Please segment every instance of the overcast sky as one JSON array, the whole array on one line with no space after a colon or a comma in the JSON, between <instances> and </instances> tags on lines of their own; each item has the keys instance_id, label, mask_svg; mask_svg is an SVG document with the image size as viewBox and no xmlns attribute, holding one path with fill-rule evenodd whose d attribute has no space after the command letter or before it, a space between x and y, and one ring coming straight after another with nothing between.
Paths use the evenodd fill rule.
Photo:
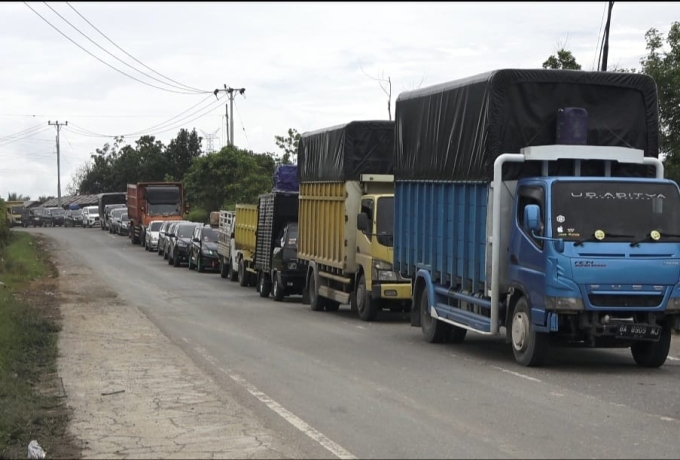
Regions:
<instances>
[{"instance_id":1,"label":"overcast sky","mask_svg":"<svg viewBox=\"0 0 680 460\"><path fill-rule=\"evenodd\" d=\"M41 195L57 195L56 130L48 121L68 122L61 135L61 183L62 197L76 169L115 135L124 135L130 145L143 134L153 134L166 145L182 127L217 136L212 145L218 150L226 141L224 130L225 96L194 92L186 87L207 91L225 87L246 88L245 96L235 98L234 121L235 145L258 152L279 152L273 137L295 127L300 133L356 120L388 119L387 97L373 77L392 78L393 101L401 91L449 81L500 68L537 68L565 42L585 71L595 69L607 2L476 3L472 2L319 3L77 2L55 2L2 2L0 10L0 197L16 191L35 199ZM666 35L673 20L680 19L679 3L617 2L613 7L608 66L637 67L645 53L645 32L653 26ZM44 20L110 66L105 65L63 36ZM121 59L116 60L89 40Z\"/></svg>"}]
</instances>

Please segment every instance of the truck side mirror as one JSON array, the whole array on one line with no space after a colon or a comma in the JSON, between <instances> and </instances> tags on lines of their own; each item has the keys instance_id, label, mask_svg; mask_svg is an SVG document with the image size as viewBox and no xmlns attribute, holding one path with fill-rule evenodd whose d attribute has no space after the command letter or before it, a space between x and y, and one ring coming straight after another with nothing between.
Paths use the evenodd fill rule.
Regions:
<instances>
[{"instance_id":1,"label":"truck side mirror","mask_svg":"<svg viewBox=\"0 0 680 460\"><path fill-rule=\"evenodd\" d=\"M369 226L368 216L364 213L359 213L357 216L357 229L364 232L368 232L370 231Z\"/></svg>"},{"instance_id":2,"label":"truck side mirror","mask_svg":"<svg viewBox=\"0 0 680 460\"><path fill-rule=\"evenodd\" d=\"M527 229L531 232L539 233L541 224L540 221L540 209L538 205L534 204L530 204L525 206L524 211L524 223Z\"/></svg>"}]
</instances>

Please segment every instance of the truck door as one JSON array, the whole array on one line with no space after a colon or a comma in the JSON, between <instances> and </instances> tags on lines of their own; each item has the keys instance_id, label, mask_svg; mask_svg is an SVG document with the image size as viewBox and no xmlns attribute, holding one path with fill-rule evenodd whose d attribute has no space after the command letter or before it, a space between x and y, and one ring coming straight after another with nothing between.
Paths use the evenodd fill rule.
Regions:
<instances>
[{"instance_id":1,"label":"truck door","mask_svg":"<svg viewBox=\"0 0 680 460\"><path fill-rule=\"evenodd\" d=\"M375 204L373 198L362 199L360 212L366 215L368 219L368 230L364 231L358 231L356 241L357 246L356 261L363 267L367 285L366 286L367 289L371 289L372 247L371 249L374 229Z\"/></svg>"},{"instance_id":2,"label":"truck door","mask_svg":"<svg viewBox=\"0 0 680 460\"><path fill-rule=\"evenodd\" d=\"M532 203L539 206L542 226L538 236L545 237L546 214L545 191L543 185L521 185L518 190L514 218L513 233L511 237L510 252L510 263L509 272L511 281L521 288L528 297L528 301L531 308L544 308L544 294L546 258L544 251L544 241L535 238L527 228L524 218L524 207Z\"/></svg>"}]
</instances>

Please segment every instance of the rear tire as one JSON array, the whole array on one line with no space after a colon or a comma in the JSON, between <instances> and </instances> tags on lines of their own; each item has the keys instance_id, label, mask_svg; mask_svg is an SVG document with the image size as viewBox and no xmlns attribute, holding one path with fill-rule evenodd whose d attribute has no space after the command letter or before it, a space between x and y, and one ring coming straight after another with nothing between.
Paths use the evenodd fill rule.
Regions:
<instances>
[{"instance_id":1,"label":"rear tire","mask_svg":"<svg viewBox=\"0 0 680 460\"><path fill-rule=\"evenodd\" d=\"M631 347L631 352L635 361L639 366L649 368L657 368L661 366L665 363L669 352L671 340L671 328L664 326L662 329L661 336L658 342L635 342Z\"/></svg>"},{"instance_id":2,"label":"rear tire","mask_svg":"<svg viewBox=\"0 0 680 460\"><path fill-rule=\"evenodd\" d=\"M241 259L238 263L238 275L239 285L242 287L247 287L249 283L248 282L249 278L248 274L245 269L245 265L243 259Z\"/></svg>"},{"instance_id":3,"label":"rear tire","mask_svg":"<svg viewBox=\"0 0 680 460\"><path fill-rule=\"evenodd\" d=\"M313 311L321 311L324 309L325 303L323 298L319 297L314 276L312 273L308 282L308 293L310 304L310 309Z\"/></svg>"},{"instance_id":4,"label":"rear tire","mask_svg":"<svg viewBox=\"0 0 680 460\"><path fill-rule=\"evenodd\" d=\"M528 367L540 366L546 361L549 346L549 336L544 333L537 333L531 320L530 311L527 301L525 297L521 297L516 304L512 314L511 332L511 344L515 358L518 363Z\"/></svg>"},{"instance_id":5,"label":"rear tire","mask_svg":"<svg viewBox=\"0 0 680 460\"><path fill-rule=\"evenodd\" d=\"M220 277L224 279L226 279L229 275L229 270L223 258L220 258Z\"/></svg>"},{"instance_id":6,"label":"rear tire","mask_svg":"<svg viewBox=\"0 0 680 460\"><path fill-rule=\"evenodd\" d=\"M235 282L238 280L238 272L233 269L233 265L231 260L228 260L228 264L229 278L230 281Z\"/></svg>"}]
</instances>

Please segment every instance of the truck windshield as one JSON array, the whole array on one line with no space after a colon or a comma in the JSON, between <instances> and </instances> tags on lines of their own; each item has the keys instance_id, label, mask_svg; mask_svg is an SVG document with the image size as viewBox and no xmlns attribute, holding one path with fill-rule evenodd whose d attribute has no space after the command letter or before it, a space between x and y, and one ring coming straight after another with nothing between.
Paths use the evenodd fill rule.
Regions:
<instances>
[{"instance_id":1,"label":"truck windshield","mask_svg":"<svg viewBox=\"0 0 680 460\"><path fill-rule=\"evenodd\" d=\"M173 215L180 215L179 202L175 204L154 204L148 203L148 216L161 215L166 215L164 216Z\"/></svg>"},{"instance_id":2,"label":"truck windshield","mask_svg":"<svg viewBox=\"0 0 680 460\"><path fill-rule=\"evenodd\" d=\"M393 245L394 207L394 197L382 197L378 199L377 212L377 242L385 246L392 247Z\"/></svg>"},{"instance_id":3,"label":"truck windshield","mask_svg":"<svg viewBox=\"0 0 680 460\"><path fill-rule=\"evenodd\" d=\"M11 208L11 213L16 214L21 214L24 208L21 206L14 206L12 207Z\"/></svg>"},{"instance_id":4,"label":"truck windshield","mask_svg":"<svg viewBox=\"0 0 680 460\"><path fill-rule=\"evenodd\" d=\"M680 211L680 197L676 187L671 184L665 184L646 182L578 182L560 181L552 184L552 222L553 236L570 240L579 240L591 237L597 229L604 231L605 235L610 234L632 235L631 237L606 239L603 240L613 242L632 241L647 237L653 229L664 235L680 235L680 220L676 217ZM669 236L661 240L678 241L679 237Z\"/></svg>"}]
</instances>

